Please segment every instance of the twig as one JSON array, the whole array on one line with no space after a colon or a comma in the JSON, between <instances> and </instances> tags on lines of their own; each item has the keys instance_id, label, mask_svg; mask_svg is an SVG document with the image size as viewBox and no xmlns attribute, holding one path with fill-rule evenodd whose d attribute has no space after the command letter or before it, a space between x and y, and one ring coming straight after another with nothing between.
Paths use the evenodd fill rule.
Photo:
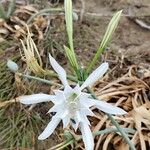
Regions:
<instances>
[{"instance_id":1,"label":"twig","mask_svg":"<svg viewBox=\"0 0 150 150\"><path fill-rule=\"evenodd\" d=\"M143 21L138 19L134 19L135 23L142 27L143 28L150 30L150 25L148 25L144 22Z\"/></svg>"}]
</instances>

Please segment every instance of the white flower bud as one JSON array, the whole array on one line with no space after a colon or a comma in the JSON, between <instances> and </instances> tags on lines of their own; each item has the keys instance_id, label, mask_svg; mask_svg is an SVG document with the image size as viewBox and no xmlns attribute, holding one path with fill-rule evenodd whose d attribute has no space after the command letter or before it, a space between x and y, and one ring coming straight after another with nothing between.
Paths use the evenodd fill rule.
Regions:
<instances>
[{"instance_id":1,"label":"white flower bud","mask_svg":"<svg viewBox=\"0 0 150 150\"><path fill-rule=\"evenodd\" d=\"M18 71L19 68L17 64L13 61L9 59L7 62L7 67L13 72L14 72Z\"/></svg>"}]
</instances>

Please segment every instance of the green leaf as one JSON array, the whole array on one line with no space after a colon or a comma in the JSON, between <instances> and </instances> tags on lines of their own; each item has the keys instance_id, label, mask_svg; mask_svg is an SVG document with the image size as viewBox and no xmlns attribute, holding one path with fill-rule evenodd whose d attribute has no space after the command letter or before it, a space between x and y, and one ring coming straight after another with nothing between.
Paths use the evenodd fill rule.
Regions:
<instances>
[{"instance_id":1,"label":"green leaf","mask_svg":"<svg viewBox=\"0 0 150 150\"><path fill-rule=\"evenodd\" d=\"M64 46L64 49L67 56L72 67L75 72L77 72L78 68L78 64L76 60L76 58L73 52L74 51L71 51L68 47Z\"/></svg>"},{"instance_id":2,"label":"green leaf","mask_svg":"<svg viewBox=\"0 0 150 150\"><path fill-rule=\"evenodd\" d=\"M105 50L108 45L108 44L110 41L114 32L118 25L118 23L120 19L122 12L122 10L121 10L117 12L113 17L109 23L108 27L107 28L103 38L99 47L92 61L89 65L88 70L87 68L87 73L90 73L95 64L99 58L100 54Z\"/></svg>"},{"instance_id":3,"label":"green leaf","mask_svg":"<svg viewBox=\"0 0 150 150\"><path fill-rule=\"evenodd\" d=\"M65 14L66 28L68 36L69 43L71 51L72 50L74 50L73 45L73 24L72 11L73 13L72 8L72 0L65 0L64 3L65 10Z\"/></svg>"},{"instance_id":4,"label":"green leaf","mask_svg":"<svg viewBox=\"0 0 150 150\"><path fill-rule=\"evenodd\" d=\"M77 75L78 77L78 75L77 71L79 70L79 66L77 60L76 55L74 51L73 40L73 15L72 4L72 0L65 0L64 3L65 10L65 14L66 28L68 36L68 42L70 47L68 48L69 47L64 47L65 51L67 56L74 71L75 71Z\"/></svg>"},{"instance_id":5,"label":"green leaf","mask_svg":"<svg viewBox=\"0 0 150 150\"><path fill-rule=\"evenodd\" d=\"M120 19L122 13L122 9L121 11L119 11L114 15L109 24L106 31L100 46L99 49L105 50L105 49L107 46L114 32L118 25L118 23Z\"/></svg>"}]
</instances>

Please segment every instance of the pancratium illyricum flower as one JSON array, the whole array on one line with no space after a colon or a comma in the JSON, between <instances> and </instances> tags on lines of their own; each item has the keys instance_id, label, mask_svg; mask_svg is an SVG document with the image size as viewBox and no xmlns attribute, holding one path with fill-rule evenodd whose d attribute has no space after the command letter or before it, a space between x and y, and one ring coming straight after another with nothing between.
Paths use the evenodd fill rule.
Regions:
<instances>
[{"instance_id":1,"label":"pancratium illyricum flower","mask_svg":"<svg viewBox=\"0 0 150 150\"><path fill-rule=\"evenodd\" d=\"M86 150L93 150L94 146L94 141L92 133L90 129L90 123L87 117L88 116L93 116L94 114L90 109L90 107L94 106L100 110L106 113L118 115L122 115L127 113L122 109L120 108L99 100L93 99L90 94L83 91L86 87L90 86L97 80L107 71L108 67L108 63L104 63L100 66L92 73L89 76L81 86L77 85L73 88L69 86L67 79L65 70L61 67L51 55L49 55L50 61L51 64L53 68L57 73L59 77L59 78L64 86L64 90L58 90L54 91L55 95L41 94L36 94L25 96L21 96L20 98L20 102L24 104L34 104L42 102L52 101L55 105L47 112L56 112L47 126L40 136L38 138L39 140L43 140L49 137L61 121L62 120L64 129L65 128L70 124L76 131L78 127L79 127L81 131Z\"/></svg>"}]
</instances>

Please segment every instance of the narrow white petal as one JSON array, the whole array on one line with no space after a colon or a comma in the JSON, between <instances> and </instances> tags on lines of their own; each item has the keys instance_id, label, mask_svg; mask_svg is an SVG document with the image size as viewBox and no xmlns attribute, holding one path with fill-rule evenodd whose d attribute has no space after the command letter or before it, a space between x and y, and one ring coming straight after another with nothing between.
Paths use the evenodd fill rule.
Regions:
<instances>
[{"instance_id":1,"label":"narrow white petal","mask_svg":"<svg viewBox=\"0 0 150 150\"><path fill-rule=\"evenodd\" d=\"M75 115L74 118L70 118L70 123L72 127L73 127L75 131L77 131L80 121L77 115ZM71 120L72 119L74 120Z\"/></svg>"},{"instance_id":2,"label":"narrow white petal","mask_svg":"<svg viewBox=\"0 0 150 150\"><path fill-rule=\"evenodd\" d=\"M47 138L53 133L55 129L58 125L61 120L62 119L56 118L52 118L52 119L49 123L45 129L42 133L43 134L39 134L41 135L37 138L40 140L43 140Z\"/></svg>"},{"instance_id":3,"label":"narrow white petal","mask_svg":"<svg viewBox=\"0 0 150 150\"><path fill-rule=\"evenodd\" d=\"M80 100L81 105L83 105L88 108L96 104L95 103L95 102L90 99L91 98L85 98L87 97L83 98L85 97L81 97Z\"/></svg>"},{"instance_id":4,"label":"narrow white petal","mask_svg":"<svg viewBox=\"0 0 150 150\"><path fill-rule=\"evenodd\" d=\"M64 98L65 97L71 96L69 95L75 91L69 86L66 86L64 89L63 94Z\"/></svg>"},{"instance_id":5,"label":"narrow white petal","mask_svg":"<svg viewBox=\"0 0 150 150\"><path fill-rule=\"evenodd\" d=\"M80 111L82 115L89 116L95 116L95 114L88 108L84 108L86 109L81 109Z\"/></svg>"},{"instance_id":6,"label":"narrow white petal","mask_svg":"<svg viewBox=\"0 0 150 150\"><path fill-rule=\"evenodd\" d=\"M78 112L77 110L76 115L76 117L79 123L80 122L82 121L82 117L79 110Z\"/></svg>"},{"instance_id":7,"label":"narrow white petal","mask_svg":"<svg viewBox=\"0 0 150 150\"><path fill-rule=\"evenodd\" d=\"M68 116L69 116L69 113L67 109L65 110L64 110L57 112L55 116L53 117L63 119Z\"/></svg>"},{"instance_id":8,"label":"narrow white petal","mask_svg":"<svg viewBox=\"0 0 150 150\"><path fill-rule=\"evenodd\" d=\"M53 103L55 96L53 95L44 94L40 93L41 94L36 94L30 95L20 96L19 99L21 103L26 104L34 104L43 102L52 101Z\"/></svg>"},{"instance_id":9,"label":"narrow white petal","mask_svg":"<svg viewBox=\"0 0 150 150\"><path fill-rule=\"evenodd\" d=\"M82 85L81 88L82 91L85 87L91 86L100 78L105 74L108 69L109 66L108 63L104 63L100 65L97 69L92 72Z\"/></svg>"},{"instance_id":10,"label":"narrow white petal","mask_svg":"<svg viewBox=\"0 0 150 150\"><path fill-rule=\"evenodd\" d=\"M79 122L78 121L74 119L75 122L73 122L71 121L70 123L73 128L74 128L75 132L77 131L79 124Z\"/></svg>"},{"instance_id":11,"label":"narrow white petal","mask_svg":"<svg viewBox=\"0 0 150 150\"><path fill-rule=\"evenodd\" d=\"M51 108L49 110L47 113L56 112L62 112L64 109L64 105L63 104L61 105L60 103L59 105L55 105Z\"/></svg>"},{"instance_id":12,"label":"narrow white petal","mask_svg":"<svg viewBox=\"0 0 150 150\"><path fill-rule=\"evenodd\" d=\"M60 90L55 90L54 92L56 97L55 98L54 104L56 104L56 105L61 103L65 101L64 92Z\"/></svg>"},{"instance_id":13,"label":"narrow white petal","mask_svg":"<svg viewBox=\"0 0 150 150\"><path fill-rule=\"evenodd\" d=\"M58 74L59 78L63 84L64 86L68 86L68 80L67 82L66 72L57 62L49 53L49 59L51 64L53 68L56 72Z\"/></svg>"},{"instance_id":14,"label":"narrow white petal","mask_svg":"<svg viewBox=\"0 0 150 150\"><path fill-rule=\"evenodd\" d=\"M85 148L87 150L93 150L94 148L94 139L91 131L88 124L82 123L80 123L82 136L84 142Z\"/></svg>"},{"instance_id":15,"label":"narrow white petal","mask_svg":"<svg viewBox=\"0 0 150 150\"><path fill-rule=\"evenodd\" d=\"M95 115L90 109L86 108L85 109L81 109L80 111L81 121L80 122L90 125L90 123L87 116L94 116Z\"/></svg>"},{"instance_id":16,"label":"narrow white petal","mask_svg":"<svg viewBox=\"0 0 150 150\"><path fill-rule=\"evenodd\" d=\"M127 112L120 108L116 106L114 106L106 102L101 101L97 100L93 100L95 101L95 106L102 111L106 113L117 115L123 115L127 113Z\"/></svg>"},{"instance_id":17,"label":"narrow white petal","mask_svg":"<svg viewBox=\"0 0 150 150\"><path fill-rule=\"evenodd\" d=\"M70 121L70 117L66 116L67 117L64 117L62 121L63 121L63 128L66 128L68 125Z\"/></svg>"},{"instance_id":18,"label":"narrow white petal","mask_svg":"<svg viewBox=\"0 0 150 150\"><path fill-rule=\"evenodd\" d=\"M76 112L74 119L76 123L75 124L72 124L73 128L76 130L77 128L79 123L84 123L90 125L90 123L87 117L86 113L88 113L89 114L90 112L88 112L84 110L81 110ZM93 113L92 113L92 116L93 116ZM73 125L74 125L74 126Z\"/></svg>"},{"instance_id":19,"label":"narrow white petal","mask_svg":"<svg viewBox=\"0 0 150 150\"><path fill-rule=\"evenodd\" d=\"M64 91L60 90L54 90L55 95L59 98L62 98L64 94Z\"/></svg>"},{"instance_id":20,"label":"narrow white petal","mask_svg":"<svg viewBox=\"0 0 150 150\"><path fill-rule=\"evenodd\" d=\"M86 98L92 97L91 96L91 94L83 92L81 92L81 96L85 97ZM80 88L80 90L81 90L81 89Z\"/></svg>"},{"instance_id":21,"label":"narrow white petal","mask_svg":"<svg viewBox=\"0 0 150 150\"><path fill-rule=\"evenodd\" d=\"M77 84L74 89L74 92L79 95L80 93L81 95L81 90L79 84Z\"/></svg>"},{"instance_id":22,"label":"narrow white petal","mask_svg":"<svg viewBox=\"0 0 150 150\"><path fill-rule=\"evenodd\" d=\"M71 119L75 120L70 122L75 131L76 131L78 127L80 122L83 120L81 115L79 111L77 111L73 119L72 117Z\"/></svg>"},{"instance_id":23,"label":"narrow white petal","mask_svg":"<svg viewBox=\"0 0 150 150\"><path fill-rule=\"evenodd\" d=\"M81 120L82 123L90 125L90 123L87 117L87 116L82 114L82 122Z\"/></svg>"}]
</instances>

